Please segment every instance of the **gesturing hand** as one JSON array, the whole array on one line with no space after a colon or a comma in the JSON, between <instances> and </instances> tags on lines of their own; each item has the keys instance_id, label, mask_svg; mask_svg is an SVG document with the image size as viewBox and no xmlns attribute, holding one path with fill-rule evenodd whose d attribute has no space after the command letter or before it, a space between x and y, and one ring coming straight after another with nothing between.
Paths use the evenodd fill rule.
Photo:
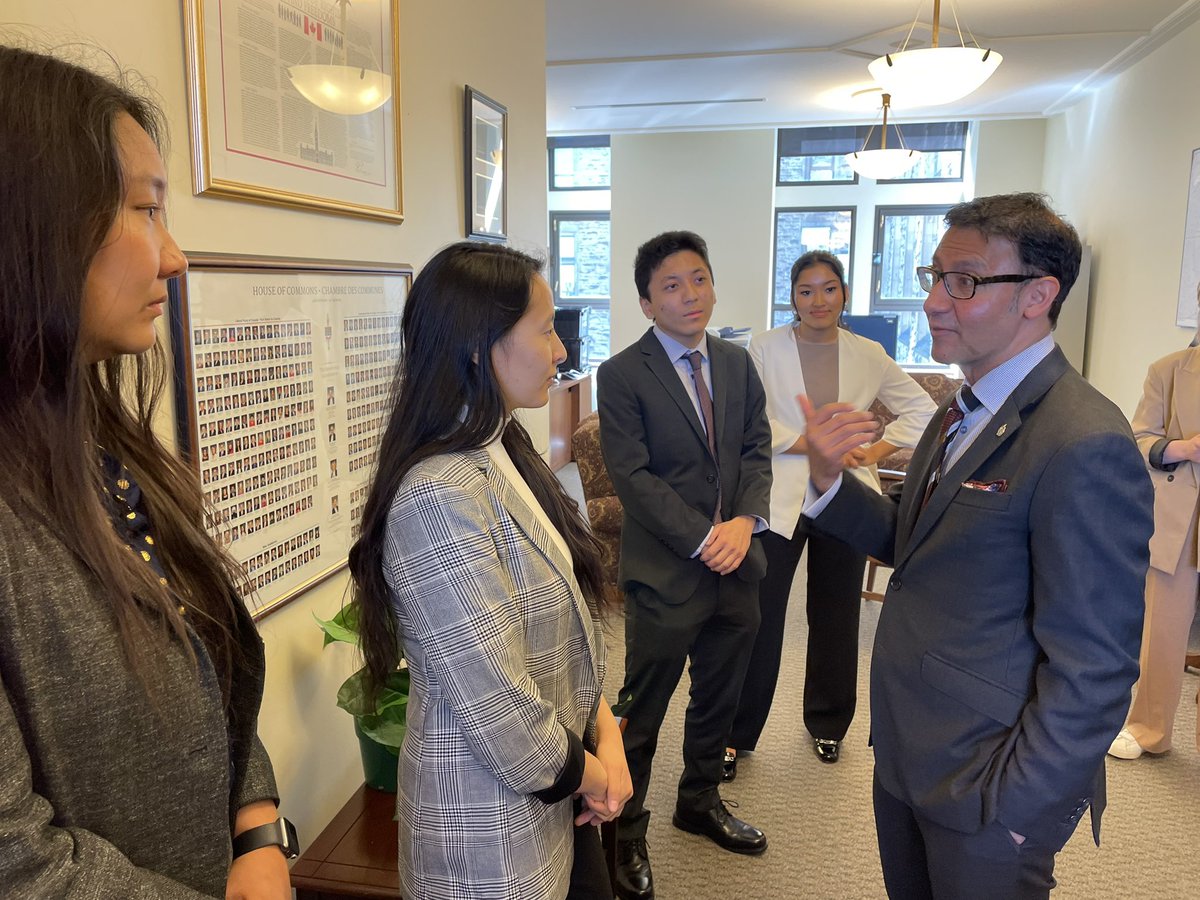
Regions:
<instances>
[{"instance_id":1,"label":"gesturing hand","mask_svg":"<svg viewBox=\"0 0 1200 900\"><path fill-rule=\"evenodd\" d=\"M797 400L807 420L806 434L811 481L821 494L829 489L846 466L846 456L863 444L873 441L877 432L877 423L873 414L858 410L850 403L830 403L816 409L805 395L798 395Z\"/></svg>"}]
</instances>

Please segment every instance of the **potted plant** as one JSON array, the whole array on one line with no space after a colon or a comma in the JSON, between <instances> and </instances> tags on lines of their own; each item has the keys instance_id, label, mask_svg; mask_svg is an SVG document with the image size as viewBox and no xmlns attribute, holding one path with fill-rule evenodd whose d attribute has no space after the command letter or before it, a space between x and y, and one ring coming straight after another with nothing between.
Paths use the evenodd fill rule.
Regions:
<instances>
[{"instance_id":1,"label":"potted plant","mask_svg":"<svg viewBox=\"0 0 1200 900\"><path fill-rule=\"evenodd\" d=\"M396 669L390 673L372 701L366 694L366 667L351 674L341 686L337 696L337 705L352 715L359 741L366 783L376 789L394 793L397 789L397 768L399 751L406 732L406 719L409 690L409 675L401 652L398 656ZM336 642L358 645L359 637L357 607L347 604L330 621L314 617L324 633L324 646Z\"/></svg>"}]
</instances>

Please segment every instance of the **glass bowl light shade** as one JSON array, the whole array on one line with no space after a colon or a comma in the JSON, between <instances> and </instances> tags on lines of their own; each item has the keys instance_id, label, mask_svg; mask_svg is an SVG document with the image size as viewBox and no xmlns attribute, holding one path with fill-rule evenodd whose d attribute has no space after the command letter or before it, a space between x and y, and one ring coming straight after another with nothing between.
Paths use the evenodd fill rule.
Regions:
<instances>
[{"instance_id":1,"label":"glass bowl light shade","mask_svg":"<svg viewBox=\"0 0 1200 900\"><path fill-rule=\"evenodd\" d=\"M288 67L288 73L294 87L308 100L320 108L340 115L359 115L375 111L390 99L392 92L390 78L385 73L356 66L306 64Z\"/></svg>"},{"instance_id":2,"label":"glass bowl light shade","mask_svg":"<svg viewBox=\"0 0 1200 900\"><path fill-rule=\"evenodd\" d=\"M922 155L920 151L904 148L890 148L858 151L846 154L844 159L853 170L866 177L878 180L896 178L913 167L920 159Z\"/></svg>"},{"instance_id":3,"label":"glass bowl light shade","mask_svg":"<svg viewBox=\"0 0 1200 900\"><path fill-rule=\"evenodd\" d=\"M966 96L976 90L995 72L1002 60L1002 55L993 50L974 47L934 47L899 52L877 58L868 65L869 72L885 91L903 99L905 105L937 105L951 102Z\"/></svg>"}]
</instances>

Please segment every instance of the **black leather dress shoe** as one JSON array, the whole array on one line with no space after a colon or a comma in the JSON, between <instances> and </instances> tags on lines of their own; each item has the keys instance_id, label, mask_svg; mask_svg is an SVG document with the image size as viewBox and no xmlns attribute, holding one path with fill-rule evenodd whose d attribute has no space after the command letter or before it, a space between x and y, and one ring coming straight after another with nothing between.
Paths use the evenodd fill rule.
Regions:
<instances>
[{"instance_id":1,"label":"black leather dress shoe","mask_svg":"<svg viewBox=\"0 0 1200 900\"><path fill-rule=\"evenodd\" d=\"M838 762L840 750L840 741L826 739L814 738L814 751L816 755L822 762L831 764Z\"/></svg>"},{"instance_id":2,"label":"black leather dress shoe","mask_svg":"<svg viewBox=\"0 0 1200 900\"><path fill-rule=\"evenodd\" d=\"M687 832L707 837L722 848L733 852L747 854L760 854L767 848L767 840L764 834L756 828L730 814L722 803L718 802L715 806L705 812L684 814L677 809L672 820L675 827Z\"/></svg>"},{"instance_id":3,"label":"black leather dress shoe","mask_svg":"<svg viewBox=\"0 0 1200 900\"><path fill-rule=\"evenodd\" d=\"M737 777L737 755L736 751L726 747L723 758L722 777L722 782L731 782Z\"/></svg>"},{"instance_id":4,"label":"black leather dress shoe","mask_svg":"<svg viewBox=\"0 0 1200 900\"><path fill-rule=\"evenodd\" d=\"M616 861L614 887L618 900L653 900L654 896L653 880L648 855L647 843L643 837L626 840L618 840L616 846Z\"/></svg>"}]
</instances>

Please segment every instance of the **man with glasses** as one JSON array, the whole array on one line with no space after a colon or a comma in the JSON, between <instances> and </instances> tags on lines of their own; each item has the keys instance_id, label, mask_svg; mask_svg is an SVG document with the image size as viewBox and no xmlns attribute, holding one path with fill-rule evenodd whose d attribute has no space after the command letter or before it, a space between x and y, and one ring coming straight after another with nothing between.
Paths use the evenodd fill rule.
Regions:
<instances>
[{"instance_id":1,"label":"man with glasses","mask_svg":"<svg viewBox=\"0 0 1200 900\"><path fill-rule=\"evenodd\" d=\"M1128 424L1118 409L1073 370L1051 337L1060 308L1078 273L1081 249L1077 233L1034 193L979 198L953 207L931 266L918 268L936 360L960 366L966 383L935 416L915 451L905 483L881 498L840 474L844 454L875 436L871 416L838 403L815 410L803 397L812 479L805 511L816 527L894 566L876 635L871 674L871 716L876 762L873 798L885 885L892 898L1045 898L1053 885L1054 858L1089 807L1096 841L1105 800L1103 755L1122 724L1136 677L1153 492Z\"/></svg>"}]
</instances>

